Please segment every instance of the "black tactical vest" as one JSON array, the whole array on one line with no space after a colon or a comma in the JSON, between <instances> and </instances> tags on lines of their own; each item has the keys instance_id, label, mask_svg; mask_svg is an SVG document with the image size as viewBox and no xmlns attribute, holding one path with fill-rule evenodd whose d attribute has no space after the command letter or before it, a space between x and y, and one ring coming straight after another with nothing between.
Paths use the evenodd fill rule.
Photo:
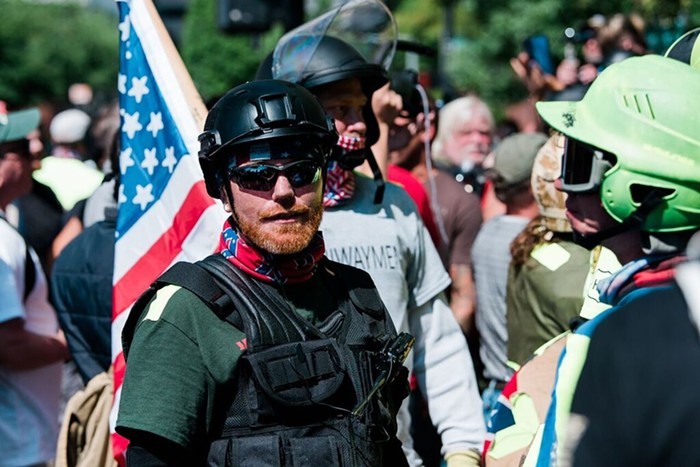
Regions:
<instances>
[{"instance_id":1,"label":"black tactical vest","mask_svg":"<svg viewBox=\"0 0 700 467\"><path fill-rule=\"evenodd\" d=\"M254 279L233 266L220 255L213 255L196 264L179 263L172 269L181 268L177 275L167 271L152 287L150 298L160 286L172 283L186 287L203 299L217 315L245 332L248 348L239 361L236 380L230 382L230 391L217 403L226 415L209 428L210 442L207 466L388 466L407 465L396 434L395 415L402 400L407 394L406 372L374 393L387 362L381 351L396 334L394 328L369 276L362 271L325 259L319 266L319 274L330 274L338 278L339 308L317 327L299 316L278 287ZM128 322L124 334L126 356L133 329ZM143 309L150 299L143 297L134 306ZM193 278L202 275L199 286L193 286ZM212 275L218 287L212 287Z\"/></svg>"}]
</instances>

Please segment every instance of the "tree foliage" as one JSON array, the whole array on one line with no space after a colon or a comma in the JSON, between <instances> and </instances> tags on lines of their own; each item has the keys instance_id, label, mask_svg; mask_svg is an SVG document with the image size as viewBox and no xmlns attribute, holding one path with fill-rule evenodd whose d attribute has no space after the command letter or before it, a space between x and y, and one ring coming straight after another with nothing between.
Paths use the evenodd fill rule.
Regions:
<instances>
[{"instance_id":1,"label":"tree foliage","mask_svg":"<svg viewBox=\"0 0 700 467\"><path fill-rule=\"evenodd\" d=\"M549 37L555 61L562 58L564 45L563 29L568 26L576 26L595 13L605 14L637 12L647 19L650 45L661 50L683 30L700 25L700 3L696 0L571 0L385 0L395 13L401 37L440 49L439 60L421 60L421 71L429 69L438 77L432 82L457 93L476 92L489 102L497 113L507 104L525 96L525 90L510 68L509 61L521 48L523 40L531 34L541 33ZM13 106L32 104L47 100L62 104L65 100L68 86L76 82L88 82L99 95L115 96L118 65L118 37L116 9L114 14L87 9L76 3L41 3L22 0L0 0L3 23L0 30L0 98ZM217 29L216 0L189 0L179 50L203 98L208 101L219 96L235 85L253 78L260 62L273 48L283 31L280 25L263 34L225 34ZM307 1L307 17L315 17L337 1L333 0ZM400 55L396 61L396 67L404 66Z\"/></svg>"},{"instance_id":2,"label":"tree foliage","mask_svg":"<svg viewBox=\"0 0 700 467\"><path fill-rule=\"evenodd\" d=\"M649 45L657 52L662 51L684 30L700 25L700 4L693 0L612 0L605 2L594 0L488 0L394 0L392 4L402 37L439 47L440 59L432 71L438 74L443 87L438 93L450 90L456 94L477 93L491 105L497 115L501 115L506 105L525 97L526 91L511 69L509 61L521 51L523 41L530 35L545 34L549 39L555 64L563 58L565 42L564 31L566 27L580 27L585 20L595 14L607 15L636 12L646 19ZM445 7L452 13L444 16ZM446 28L452 32L445 35Z\"/></svg>"},{"instance_id":3,"label":"tree foliage","mask_svg":"<svg viewBox=\"0 0 700 467\"><path fill-rule=\"evenodd\" d=\"M117 16L86 9L78 4L68 3L29 3L17 0L0 0L0 11L2 15L0 34L0 98L12 106L22 106L48 101L60 104L65 102L67 89L73 83L82 82L90 84L96 94L115 95L118 69L118 43Z\"/></svg>"},{"instance_id":4,"label":"tree foliage","mask_svg":"<svg viewBox=\"0 0 700 467\"><path fill-rule=\"evenodd\" d=\"M184 61L203 99L208 102L222 95L232 87L254 78L259 64L274 47L282 32L280 25L263 34L226 34L218 30L217 25L216 0L192 0L185 16L181 52Z\"/></svg>"}]
</instances>

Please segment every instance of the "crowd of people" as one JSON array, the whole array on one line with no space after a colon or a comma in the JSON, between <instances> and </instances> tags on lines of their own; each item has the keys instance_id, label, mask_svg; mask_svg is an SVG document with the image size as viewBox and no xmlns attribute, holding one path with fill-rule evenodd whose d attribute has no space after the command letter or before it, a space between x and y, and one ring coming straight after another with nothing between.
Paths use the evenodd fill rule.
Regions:
<instances>
[{"instance_id":1,"label":"crowd of people","mask_svg":"<svg viewBox=\"0 0 700 467\"><path fill-rule=\"evenodd\" d=\"M338 8L344 15L327 15L288 32L261 63L254 79L235 86L211 106L201 133L199 159L207 192L229 216L220 233L220 251L194 263L178 263L163 273L132 307L121 336L111 335L115 228L118 215L121 153L119 106L114 102L95 110L81 101L46 118L36 107L0 112L0 466L113 465L107 417L89 418L111 404L112 339L122 339L126 368L114 429L130 442L124 461L130 466L249 465L437 466L519 465L700 465L694 436L700 419L693 365L700 357L700 146L697 101L700 97L700 28L680 37L664 56L648 53L637 15L594 16L572 35L566 58L550 69L526 49L510 62L531 97L502 110L507 122L497 122L487 103L471 92L439 105L417 80L409 91L392 89L385 44L357 43L334 22L320 29L319 20L345 17L367 6L391 28L392 14L379 0L350 1Z\"/></svg>"}]
</instances>

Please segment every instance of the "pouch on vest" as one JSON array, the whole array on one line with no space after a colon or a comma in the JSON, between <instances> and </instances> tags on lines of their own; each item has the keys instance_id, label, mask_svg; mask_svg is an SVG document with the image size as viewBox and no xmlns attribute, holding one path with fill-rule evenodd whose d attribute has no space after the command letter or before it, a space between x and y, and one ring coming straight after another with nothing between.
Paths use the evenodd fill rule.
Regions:
<instances>
[{"instance_id":1,"label":"pouch on vest","mask_svg":"<svg viewBox=\"0 0 700 467\"><path fill-rule=\"evenodd\" d=\"M322 339L281 345L246 356L261 388L274 402L290 407L310 407L331 397L338 391L347 374L345 363L335 339Z\"/></svg>"}]
</instances>

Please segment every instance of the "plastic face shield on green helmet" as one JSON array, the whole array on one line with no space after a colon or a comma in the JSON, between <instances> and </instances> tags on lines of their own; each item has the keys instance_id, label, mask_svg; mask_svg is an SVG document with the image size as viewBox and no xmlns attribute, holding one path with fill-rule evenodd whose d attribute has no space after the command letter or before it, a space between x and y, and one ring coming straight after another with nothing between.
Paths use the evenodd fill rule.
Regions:
<instances>
[{"instance_id":1,"label":"plastic face shield on green helmet","mask_svg":"<svg viewBox=\"0 0 700 467\"><path fill-rule=\"evenodd\" d=\"M606 68L593 83L581 101L573 102L538 102L537 109L545 122L569 138L593 147L592 151L583 146L570 148L569 156L581 156L588 152L589 157L570 157L567 164L569 173L564 173L569 188L594 191L594 185L599 185L598 193L606 210L616 221L623 222L637 213L650 193L654 192L662 198L659 204L649 211L640 227L645 232L677 232L700 227L700 111L700 71L678 61L654 55L626 59ZM605 167L604 161L615 162L610 168ZM597 163L595 149L600 152Z\"/></svg>"},{"instance_id":2,"label":"plastic face shield on green helmet","mask_svg":"<svg viewBox=\"0 0 700 467\"><path fill-rule=\"evenodd\" d=\"M327 12L285 34L278 42L273 52L272 65L272 77L302 84L309 71L309 66L322 40L326 37L339 39L354 48L369 65L380 66L383 70L388 70L396 50L398 30L395 20L389 9L380 0L351 0Z\"/></svg>"}]
</instances>

